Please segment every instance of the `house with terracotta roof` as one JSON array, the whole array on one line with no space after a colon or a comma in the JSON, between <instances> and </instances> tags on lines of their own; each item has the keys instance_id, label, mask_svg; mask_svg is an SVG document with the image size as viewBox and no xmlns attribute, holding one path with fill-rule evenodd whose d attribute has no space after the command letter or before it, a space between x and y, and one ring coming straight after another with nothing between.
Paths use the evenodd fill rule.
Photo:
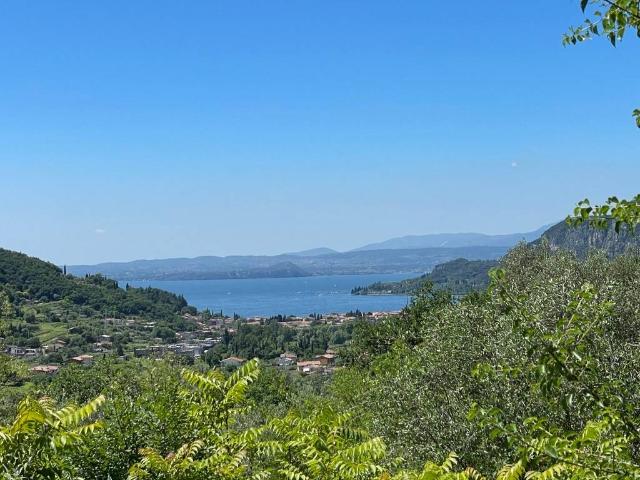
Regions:
<instances>
[{"instance_id":1,"label":"house with terracotta roof","mask_svg":"<svg viewBox=\"0 0 640 480\"><path fill-rule=\"evenodd\" d=\"M52 375L58 372L58 371L60 367L55 365L38 365L29 369L31 373L37 374L41 373L42 374Z\"/></svg>"},{"instance_id":2,"label":"house with terracotta roof","mask_svg":"<svg viewBox=\"0 0 640 480\"><path fill-rule=\"evenodd\" d=\"M85 354L74 357L73 356L70 360L71 362L83 365L90 365L93 361L93 355L92 355Z\"/></svg>"},{"instance_id":3,"label":"house with terracotta roof","mask_svg":"<svg viewBox=\"0 0 640 480\"><path fill-rule=\"evenodd\" d=\"M245 363L246 359L238 357L232 356L231 356L220 361L221 366L234 368L239 367Z\"/></svg>"},{"instance_id":4,"label":"house with terracotta roof","mask_svg":"<svg viewBox=\"0 0 640 480\"><path fill-rule=\"evenodd\" d=\"M320 372L324 370L322 365L320 361L316 360L309 361L301 361L297 362L297 371L304 374L308 374Z\"/></svg>"},{"instance_id":5,"label":"house with terracotta roof","mask_svg":"<svg viewBox=\"0 0 640 480\"><path fill-rule=\"evenodd\" d=\"M321 365L326 366L333 366L335 363L336 355L327 353L324 354L316 356L316 358L320 363Z\"/></svg>"},{"instance_id":6,"label":"house with terracotta roof","mask_svg":"<svg viewBox=\"0 0 640 480\"><path fill-rule=\"evenodd\" d=\"M56 339L44 346L44 350L46 353L55 352L56 352L66 347L66 342L62 340L58 339Z\"/></svg>"}]
</instances>

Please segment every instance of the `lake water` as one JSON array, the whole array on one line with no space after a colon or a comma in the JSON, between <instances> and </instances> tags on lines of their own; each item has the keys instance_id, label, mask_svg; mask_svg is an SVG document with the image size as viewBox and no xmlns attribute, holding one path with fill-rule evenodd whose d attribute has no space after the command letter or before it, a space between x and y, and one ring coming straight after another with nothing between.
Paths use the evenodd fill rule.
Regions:
<instances>
[{"instance_id":1,"label":"lake water","mask_svg":"<svg viewBox=\"0 0 640 480\"><path fill-rule=\"evenodd\" d=\"M386 282L415 277L414 273L409 274L317 276L294 278L274 278L231 280L138 281L121 282L137 287L155 287L183 295L190 304L200 309L208 308L212 311L221 311L229 316L235 313L245 317L252 316L268 316L280 314L291 315L306 315L312 313L341 313L358 310L363 311L397 311L406 306L409 300L408 296L358 296L350 294L351 289L357 286L365 286L378 281Z\"/></svg>"}]
</instances>

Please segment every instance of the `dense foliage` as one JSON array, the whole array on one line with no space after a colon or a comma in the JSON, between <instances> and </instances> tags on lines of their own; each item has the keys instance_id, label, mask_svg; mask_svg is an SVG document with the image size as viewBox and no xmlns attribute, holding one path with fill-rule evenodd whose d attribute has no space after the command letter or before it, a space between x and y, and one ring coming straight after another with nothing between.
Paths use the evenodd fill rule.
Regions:
<instances>
[{"instance_id":1,"label":"dense foliage","mask_svg":"<svg viewBox=\"0 0 640 480\"><path fill-rule=\"evenodd\" d=\"M0 464L4 478L16 480L21 479L38 480L75 477L78 469L67 457L71 452L82 450L86 438L101 426L100 422L89 421L104 401L104 397L101 396L81 407L69 406L57 410L52 401L46 398L36 401L28 397L20 403L15 420L9 425L0 429Z\"/></svg>"},{"instance_id":2,"label":"dense foliage","mask_svg":"<svg viewBox=\"0 0 640 480\"><path fill-rule=\"evenodd\" d=\"M182 313L196 313L183 297L156 288L120 288L116 282L97 274L80 278L64 274L63 270L47 262L8 250L0 249L0 335L4 340L5 345L16 345L20 347L37 348L45 341L56 339L66 342L65 356L55 355L48 361L58 362L65 358L85 352L102 335L112 336L115 349L120 350L138 336L175 338L175 332L192 328L182 317ZM148 331L140 324L142 320L153 321L156 329ZM125 317L138 320L136 324L123 326Z\"/></svg>"},{"instance_id":3,"label":"dense foliage","mask_svg":"<svg viewBox=\"0 0 640 480\"><path fill-rule=\"evenodd\" d=\"M95 311L116 315L148 315L156 318L169 316L180 312L187 304L184 298L162 290L150 288L119 288L117 283L100 275L95 275L78 278L63 274L62 270L54 265L16 252L0 249L0 284L15 306L30 301L68 300L72 305L85 306Z\"/></svg>"},{"instance_id":4,"label":"dense foliage","mask_svg":"<svg viewBox=\"0 0 640 480\"><path fill-rule=\"evenodd\" d=\"M351 338L352 325L327 325L319 321L309 327L296 329L279 323L277 318L269 319L264 325L254 325L241 322L232 336L227 330L222 337L222 341L207 352L207 361L212 365L216 365L221 359L231 355L248 358L272 359L279 356L282 352L292 352L303 358L309 358L315 355L324 353L329 347L343 344Z\"/></svg>"},{"instance_id":5,"label":"dense foliage","mask_svg":"<svg viewBox=\"0 0 640 480\"><path fill-rule=\"evenodd\" d=\"M489 285L489 270L497 266L498 262L493 260L468 260L460 258L435 266L430 273L418 277L396 282L377 282L365 287L355 287L351 293L357 295L374 295L378 294L409 295L417 294L425 284L430 283L439 288L448 290L455 295L463 295L475 290L483 290Z\"/></svg>"},{"instance_id":6,"label":"dense foliage","mask_svg":"<svg viewBox=\"0 0 640 480\"><path fill-rule=\"evenodd\" d=\"M611 260L605 255L592 255L585 259L541 245L516 247L493 273L492 289L454 301L447 291L426 288L402 315L374 323L362 320L354 326L352 343L340 352L347 365L331 378L303 377L294 372L283 372L252 361L228 375L201 363L185 369L179 359L121 361L107 358L90 367L67 366L54 377L40 378L3 431L16 431L23 418L52 422L74 438L67 448L52 448L51 429L40 430L35 422L19 442L0 443L4 457L22 459L23 452L42 451L43 468L55 469L40 478L147 478L198 479L271 478L276 479L479 478L480 471L503 478L633 478L639 476L640 380L637 373L640 297L640 257L631 253ZM64 415L53 408L52 403L92 405L75 416L75 423L54 423ZM37 478L25 473L10 478ZM49 398L37 403L33 396Z\"/></svg>"},{"instance_id":7,"label":"dense foliage","mask_svg":"<svg viewBox=\"0 0 640 480\"><path fill-rule=\"evenodd\" d=\"M639 330L636 299L640 293L640 256L629 255L610 260L605 255L593 256L582 262L567 252L551 251L546 245L517 247L503 261L504 274L496 282L496 289L490 293L470 296L456 305L434 291L418 298L403 317L372 325L364 324L354 331L354 341L347 357L354 367L341 371L335 383L335 391L372 430L387 440L393 452L406 455L418 464L429 458L439 457L454 449L465 463L491 470L508 461L513 453L502 441L491 440L484 424L468 420L469 406L473 404L489 405L500 410L502 420L510 425L525 425L528 418L537 417L559 423L562 428L578 428L585 419L581 393L572 392L572 405L562 404L563 390L549 397L536 386L537 379L522 367L533 359L546 336L562 330L567 316L572 316L576 297L587 284L590 301L611 310L607 322L596 331L594 326L585 327L581 340L593 340L587 347L601 369L593 376L603 381L607 378L621 392L622 385L629 393L629 405L637 404L637 375L633 366L639 360L635 347ZM530 340L530 332L522 326L524 319L544 329L541 338ZM581 313L592 321L598 320L598 307L593 305L593 314ZM502 378L506 371L514 376Z\"/></svg>"},{"instance_id":8,"label":"dense foliage","mask_svg":"<svg viewBox=\"0 0 640 480\"><path fill-rule=\"evenodd\" d=\"M578 27L572 27L564 37L563 41L565 45L576 44L597 36L603 36L614 46L629 33L640 38L640 0L580 0L582 11L588 14L583 24ZM640 109L634 109L633 114L640 129Z\"/></svg>"}]
</instances>

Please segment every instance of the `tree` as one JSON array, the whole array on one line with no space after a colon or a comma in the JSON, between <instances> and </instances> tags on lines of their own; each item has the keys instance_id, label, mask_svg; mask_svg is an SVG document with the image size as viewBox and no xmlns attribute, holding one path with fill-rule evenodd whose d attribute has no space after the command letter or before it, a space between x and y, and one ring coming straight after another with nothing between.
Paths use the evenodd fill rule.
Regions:
<instances>
[{"instance_id":1,"label":"tree","mask_svg":"<svg viewBox=\"0 0 640 480\"><path fill-rule=\"evenodd\" d=\"M505 281L505 272L499 269L493 272L494 286L504 306L512 315L514 332L522 337L527 354L520 362L509 365L478 365L474 374L492 382L501 381L506 385L527 378L531 392L545 401L550 411L560 408L565 412L564 418L554 419L548 416L531 416L518 423L507 421L501 408L496 406L482 407L475 405L470 412L470 417L479 419L482 424L489 428L495 438L501 438L518 451L518 461L503 468L502 472L510 472L512 478L538 478L607 479L640 478L640 463L638 459L637 445L640 440L640 424L637 414L637 386L633 384L629 390L603 360L605 331L611 329L615 305L591 284L585 284L571 293L569 302L553 323L525 304L523 297L512 296Z\"/></svg>"},{"instance_id":2,"label":"tree","mask_svg":"<svg viewBox=\"0 0 640 480\"><path fill-rule=\"evenodd\" d=\"M291 413L283 418L275 418L264 427L256 430L258 440L256 446L259 458L264 458L265 478L281 480L292 479L339 480L373 479L378 478L386 469L381 465L387 451L381 437L372 437L363 429L353 428L349 414L340 414L330 407L316 409L312 414L303 416Z\"/></svg>"},{"instance_id":3,"label":"tree","mask_svg":"<svg viewBox=\"0 0 640 480\"><path fill-rule=\"evenodd\" d=\"M27 370L26 365L5 354L0 354L0 386L21 384L27 376Z\"/></svg>"},{"instance_id":4,"label":"tree","mask_svg":"<svg viewBox=\"0 0 640 480\"><path fill-rule=\"evenodd\" d=\"M627 33L635 31L636 35L640 38L640 0L580 0L580 5L583 11L588 15L584 23L578 27L571 27L568 33L564 35L563 41L564 45L574 45L597 36L602 36L607 38L615 48L617 42L621 41ZM634 109L633 114L640 129L640 109Z\"/></svg>"},{"instance_id":5,"label":"tree","mask_svg":"<svg viewBox=\"0 0 640 480\"><path fill-rule=\"evenodd\" d=\"M233 428L239 419L240 414L246 410L246 390L259 374L259 362L255 359L246 363L227 378L218 370L213 369L204 374L184 369L182 374L185 385L180 396L188 413L189 421L188 428L192 435L191 439L174 452L164 453L154 448L141 449L142 459L130 469L130 479L134 480L143 478L175 480L223 479L239 479L246 478L246 453L247 443L242 432Z\"/></svg>"},{"instance_id":6,"label":"tree","mask_svg":"<svg viewBox=\"0 0 640 480\"><path fill-rule=\"evenodd\" d=\"M617 233L623 228L627 228L634 231L640 223L640 193L630 200L620 199L614 196L609 198L606 202L601 205L592 206L589 200L585 199L576 206L572 215L567 218L567 222L572 225L578 226L584 223L588 223L594 227L603 229L613 225Z\"/></svg>"},{"instance_id":7,"label":"tree","mask_svg":"<svg viewBox=\"0 0 640 480\"><path fill-rule=\"evenodd\" d=\"M7 293L1 290L0 291L0 321L4 318L8 318L14 314L14 309L9 297Z\"/></svg>"},{"instance_id":8,"label":"tree","mask_svg":"<svg viewBox=\"0 0 640 480\"><path fill-rule=\"evenodd\" d=\"M12 424L0 428L0 464L3 478L15 480L39 480L63 478L74 478L75 467L66 455L73 450L81 449L86 439L101 427L101 422L91 420L104 402L105 398L100 396L81 407L69 406L57 410L51 399L44 398L37 401L27 397L19 405L17 415Z\"/></svg>"},{"instance_id":9,"label":"tree","mask_svg":"<svg viewBox=\"0 0 640 480\"><path fill-rule=\"evenodd\" d=\"M623 39L627 33L635 31L636 36L640 38L640 0L580 0L580 6L587 17L584 23L578 27L571 27L563 39L564 45L574 45L597 36L606 37L613 46ZM610 197L604 204L592 206L588 199L579 202L572 215L567 218L568 222L574 225L589 222L598 228L603 228L609 225L611 219L617 231L624 226L634 229L640 222L640 194L629 200L620 200L614 196ZM636 108L633 112L637 125L640 129L640 108Z\"/></svg>"}]
</instances>

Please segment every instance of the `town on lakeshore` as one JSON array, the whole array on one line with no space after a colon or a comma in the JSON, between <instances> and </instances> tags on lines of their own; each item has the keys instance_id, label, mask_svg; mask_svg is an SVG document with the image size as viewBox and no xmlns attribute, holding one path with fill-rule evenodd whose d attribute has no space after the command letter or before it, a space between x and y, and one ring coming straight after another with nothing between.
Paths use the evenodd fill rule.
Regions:
<instances>
[{"instance_id":1,"label":"town on lakeshore","mask_svg":"<svg viewBox=\"0 0 640 480\"><path fill-rule=\"evenodd\" d=\"M301 331L324 326L341 327L357 320L375 322L386 317L398 316L401 312L367 312L353 311L345 313L313 314L306 316L253 316L244 318L206 311L194 313L184 313L181 318L194 328L190 330L175 332L175 342L169 343L158 337L152 338L149 342L136 345L130 352L125 353L114 349L113 335L101 334L91 344L87 344L86 352L68 357L65 363L83 365L90 365L98 358L118 354L118 359L125 360L132 357L143 358L162 358L166 356L175 355L189 362L201 359L208 351L236 334L239 328L248 327L260 328L272 324L295 331ZM274 366L286 370L293 370L303 374L331 374L339 363L339 348L344 345L337 344L326 348L324 352L311 355L300 355L292 351L284 350L274 357L264 359ZM29 347L14 345L5 345L4 352L10 356L20 358L34 364L29 370L33 374L54 375L61 369L61 364L40 364L40 360L53 353L63 353L69 344L62 338L54 338L39 347ZM132 318L105 317L102 322L118 331L120 329L141 329L151 331L157 328L157 322ZM236 368L244 364L248 359L235 355L226 355L217 362L219 367L229 369ZM70 327L67 333L74 334L74 327Z\"/></svg>"}]
</instances>

